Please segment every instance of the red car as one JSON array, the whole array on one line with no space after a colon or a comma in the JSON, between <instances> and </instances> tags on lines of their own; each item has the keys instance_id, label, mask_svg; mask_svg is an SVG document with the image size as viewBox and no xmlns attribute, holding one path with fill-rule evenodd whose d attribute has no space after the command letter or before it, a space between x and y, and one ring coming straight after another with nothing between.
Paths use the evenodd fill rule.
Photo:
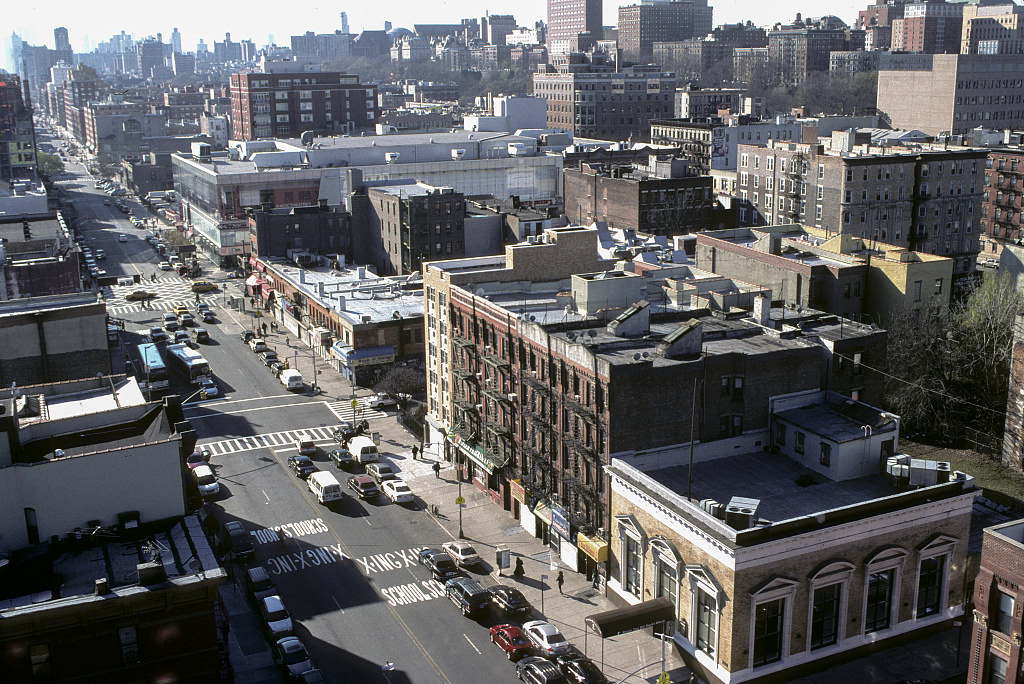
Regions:
<instances>
[{"instance_id":1,"label":"red car","mask_svg":"<svg viewBox=\"0 0 1024 684\"><path fill-rule=\"evenodd\" d=\"M518 626L510 624L495 625L489 629L490 640L504 651L509 660L514 661L533 652L531 642Z\"/></svg>"}]
</instances>

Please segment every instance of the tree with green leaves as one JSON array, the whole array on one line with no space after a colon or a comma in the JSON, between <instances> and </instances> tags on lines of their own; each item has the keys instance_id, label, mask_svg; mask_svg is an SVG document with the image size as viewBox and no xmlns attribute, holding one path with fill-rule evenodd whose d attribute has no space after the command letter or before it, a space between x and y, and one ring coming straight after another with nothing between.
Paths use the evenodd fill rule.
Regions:
<instances>
[{"instance_id":1,"label":"tree with green leaves","mask_svg":"<svg viewBox=\"0 0 1024 684\"><path fill-rule=\"evenodd\" d=\"M65 172L65 164L58 156L39 151L37 154L37 164L39 173L48 176L59 175Z\"/></svg>"}]
</instances>

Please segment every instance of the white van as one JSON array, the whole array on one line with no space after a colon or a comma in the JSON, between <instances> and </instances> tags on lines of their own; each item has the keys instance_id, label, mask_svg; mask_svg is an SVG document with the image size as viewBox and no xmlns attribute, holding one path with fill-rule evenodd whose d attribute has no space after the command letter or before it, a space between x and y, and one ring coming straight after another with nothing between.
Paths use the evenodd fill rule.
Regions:
<instances>
[{"instance_id":1,"label":"white van","mask_svg":"<svg viewBox=\"0 0 1024 684\"><path fill-rule=\"evenodd\" d=\"M324 471L318 471L311 474L307 479L307 486L321 504L342 499L342 490L340 484L332 473Z\"/></svg>"},{"instance_id":2,"label":"white van","mask_svg":"<svg viewBox=\"0 0 1024 684\"><path fill-rule=\"evenodd\" d=\"M379 461L379 453L376 445L369 437L363 436L357 436L348 441L348 449L359 464L363 465Z\"/></svg>"},{"instance_id":3,"label":"white van","mask_svg":"<svg viewBox=\"0 0 1024 684\"><path fill-rule=\"evenodd\" d=\"M303 433L298 435L295 441L295 447L300 455L304 455L311 456L317 454L317 448L315 443L312 438L307 434Z\"/></svg>"},{"instance_id":4,"label":"white van","mask_svg":"<svg viewBox=\"0 0 1024 684\"><path fill-rule=\"evenodd\" d=\"M280 372L279 378L281 383L289 390L300 390L304 388L302 375L298 370L292 369L285 369Z\"/></svg>"}]
</instances>

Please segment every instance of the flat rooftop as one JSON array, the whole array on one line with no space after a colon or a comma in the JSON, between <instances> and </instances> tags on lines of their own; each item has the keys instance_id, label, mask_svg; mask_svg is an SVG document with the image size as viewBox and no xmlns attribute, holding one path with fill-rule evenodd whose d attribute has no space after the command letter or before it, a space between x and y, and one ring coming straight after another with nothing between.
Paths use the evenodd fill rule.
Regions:
<instances>
[{"instance_id":1,"label":"flat rooftop","mask_svg":"<svg viewBox=\"0 0 1024 684\"><path fill-rule=\"evenodd\" d=\"M695 463L693 467L693 496L695 500L712 499L725 505L734 496L760 500L759 517L774 523L885 497L897 493L886 475L879 474L838 482L832 481L780 454L759 451L751 454L737 454ZM689 470L686 464L644 472L651 478L680 496L685 497L688 485Z\"/></svg>"},{"instance_id":2,"label":"flat rooftop","mask_svg":"<svg viewBox=\"0 0 1024 684\"><path fill-rule=\"evenodd\" d=\"M403 146L427 144L455 144L502 139L508 142L531 142L535 139L506 132L473 132L460 129L454 132L430 133L402 133L382 135L349 136L345 135L316 137L312 140L314 149L354 149L372 146L381 147ZM278 150L301 151L307 149L298 138L277 139Z\"/></svg>"},{"instance_id":3,"label":"flat rooftop","mask_svg":"<svg viewBox=\"0 0 1024 684\"><path fill-rule=\"evenodd\" d=\"M135 535L130 539L118 539L114 530L83 530L83 540L59 542L51 547L53 554L32 555L27 552L13 555L5 576L7 580L0 592L0 619L68 604L104 601L116 596L159 589L165 582L181 585L222 578L226 576L212 551L196 516L187 516L181 519L147 528L145 534ZM162 566L166 579L147 586L139 583L138 563L155 561ZM96 580L106 578L111 595L95 596Z\"/></svg>"},{"instance_id":4,"label":"flat rooftop","mask_svg":"<svg viewBox=\"0 0 1024 684\"><path fill-rule=\"evenodd\" d=\"M135 378L128 378L110 387L98 388L70 394L49 396L46 401L47 411L50 420L57 420L109 411L130 406L143 406L147 402Z\"/></svg>"}]
</instances>

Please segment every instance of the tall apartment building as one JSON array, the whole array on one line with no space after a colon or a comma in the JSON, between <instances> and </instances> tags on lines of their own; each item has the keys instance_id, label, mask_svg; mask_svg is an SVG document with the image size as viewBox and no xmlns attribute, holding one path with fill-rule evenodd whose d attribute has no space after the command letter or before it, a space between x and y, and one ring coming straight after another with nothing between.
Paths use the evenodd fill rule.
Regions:
<instances>
[{"instance_id":1,"label":"tall apartment building","mask_svg":"<svg viewBox=\"0 0 1024 684\"><path fill-rule=\"evenodd\" d=\"M309 58L324 60L335 60L347 57L351 54L353 36L344 31L338 30L333 33L327 34L317 34L311 31L299 36L290 36L290 42L291 48L296 57Z\"/></svg>"},{"instance_id":2,"label":"tall apartment building","mask_svg":"<svg viewBox=\"0 0 1024 684\"><path fill-rule=\"evenodd\" d=\"M18 179L34 179L37 175L37 161L34 126L31 108L25 106L24 94L21 80L15 75L0 76L0 181L10 181Z\"/></svg>"},{"instance_id":3,"label":"tall apartment building","mask_svg":"<svg viewBox=\"0 0 1024 684\"><path fill-rule=\"evenodd\" d=\"M953 287L973 275L979 248L980 212L986 151L966 148L944 149L940 147L874 148L867 146L850 146L834 150L815 144L771 142L765 147L739 144L738 192L741 203L740 221L760 225L799 223L814 226L832 234L847 234L929 254L936 254L954 259Z\"/></svg>"},{"instance_id":4,"label":"tall apartment building","mask_svg":"<svg viewBox=\"0 0 1024 684\"><path fill-rule=\"evenodd\" d=\"M1013 3L1002 3L993 5L982 5L964 4L963 9L963 17L960 54L1021 54L1024 50L1024 7Z\"/></svg>"},{"instance_id":5,"label":"tall apartment building","mask_svg":"<svg viewBox=\"0 0 1024 684\"><path fill-rule=\"evenodd\" d=\"M989 149L985 166L983 196L980 213L981 234L987 243L982 251L989 253L996 253L1000 251L1001 243L1018 240L1024 237L1022 230L1022 212L1024 212L1024 148Z\"/></svg>"},{"instance_id":6,"label":"tall apartment building","mask_svg":"<svg viewBox=\"0 0 1024 684\"><path fill-rule=\"evenodd\" d=\"M581 164L579 169L564 168L565 215L582 226L598 221L606 222L610 228L631 229L648 234L675 235L694 233L714 227L724 218L716 212L717 203L709 176L695 174L686 160L669 157L664 159L652 154L646 164Z\"/></svg>"},{"instance_id":7,"label":"tall apartment building","mask_svg":"<svg viewBox=\"0 0 1024 684\"><path fill-rule=\"evenodd\" d=\"M630 139L637 141L647 140L650 134L649 121L670 115L674 109L675 73L661 72L658 66L644 66L624 67L615 72L608 67L587 64L571 63L536 71L533 77L534 95L547 100L547 127L571 132L577 137L620 141Z\"/></svg>"},{"instance_id":8,"label":"tall apartment building","mask_svg":"<svg viewBox=\"0 0 1024 684\"><path fill-rule=\"evenodd\" d=\"M493 45L499 45L503 46L507 44L507 36L518 27L518 25L513 15L491 15L488 11L484 16L480 18L480 28L481 38L486 42Z\"/></svg>"},{"instance_id":9,"label":"tall apartment building","mask_svg":"<svg viewBox=\"0 0 1024 684\"><path fill-rule=\"evenodd\" d=\"M383 261L375 264L382 275L403 275L419 272L424 262L442 259L460 258L465 255L465 233L466 205L464 195L448 187L437 187L418 182L405 182L366 188L366 212L357 212L358 219L365 217L368 229L368 239L379 244Z\"/></svg>"},{"instance_id":10,"label":"tall apartment building","mask_svg":"<svg viewBox=\"0 0 1024 684\"><path fill-rule=\"evenodd\" d=\"M879 73L876 106L880 113L888 116L893 128L918 129L930 135L938 135L944 132L964 136L976 127L1011 129L1024 128L1024 54L957 54L941 55L884 53L879 56Z\"/></svg>"},{"instance_id":11,"label":"tall apartment building","mask_svg":"<svg viewBox=\"0 0 1024 684\"><path fill-rule=\"evenodd\" d=\"M699 304L655 313L642 295L649 286L642 274L612 270L615 260L600 258L598 229L572 226L547 230L540 238L507 247L503 256L429 262L424 267L428 389L428 439L444 445L445 458L456 461L464 475L550 546L570 568L592 575L601 561L586 552L586 539L607 545L610 526L607 465L616 454L699 441L736 440L769 427L769 396L818 389L826 375L834 388L849 396L852 367L838 368L831 356L861 354L865 364L881 362L885 344L885 332L841 321L818 313L804 320L803 332L792 338L771 333L770 304L761 296L760 320L713 314ZM688 270L674 278L681 289L691 286L711 299L722 297L747 308L756 307L753 292L741 301L737 283ZM880 388L864 387L865 396Z\"/></svg>"},{"instance_id":12,"label":"tall apartment building","mask_svg":"<svg viewBox=\"0 0 1024 684\"><path fill-rule=\"evenodd\" d=\"M654 41L676 41L705 36L712 31L712 8L707 4L707 0L646 0L640 4L618 7L618 45L627 59L649 59L652 55Z\"/></svg>"},{"instance_id":13,"label":"tall apartment building","mask_svg":"<svg viewBox=\"0 0 1024 684\"><path fill-rule=\"evenodd\" d=\"M892 47L893 51L917 52L932 54L960 53L960 48L964 3L952 3L942 0L938 2L907 3L904 9L904 17L892 20Z\"/></svg>"},{"instance_id":14,"label":"tall apartment building","mask_svg":"<svg viewBox=\"0 0 1024 684\"><path fill-rule=\"evenodd\" d=\"M971 653L968 663L968 682L1019 682L1021 667L1024 657L1020 636L1023 631L1020 606L1024 600L1024 573L1019 562L1024 551L1024 522L1017 520L984 529L979 572L974 583Z\"/></svg>"},{"instance_id":15,"label":"tall apartment building","mask_svg":"<svg viewBox=\"0 0 1024 684\"><path fill-rule=\"evenodd\" d=\"M702 78L704 73L724 61L728 61L731 69L734 48L767 47L767 35L765 29L753 26L749 21L746 23L726 24L718 26L708 35L698 34L692 39L654 42L652 49L654 63L672 65L680 77L698 80Z\"/></svg>"},{"instance_id":16,"label":"tall apartment building","mask_svg":"<svg viewBox=\"0 0 1024 684\"><path fill-rule=\"evenodd\" d=\"M63 91L65 116L72 135L79 143L84 144L86 140L85 109L90 102L98 101L105 91L105 84L97 75L95 69L80 63L78 67L69 73L69 80L65 83Z\"/></svg>"},{"instance_id":17,"label":"tall apartment building","mask_svg":"<svg viewBox=\"0 0 1024 684\"><path fill-rule=\"evenodd\" d=\"M547 47L549 55L563 55L582 50L603 36L602 18L603 4L602 0L547 0ZM585 36L581 45L580 35Z\"/></svg>"},{"instance_id":18,"label":"tall apartment building","mask_svg":"<svg viewBox=\"0 0 1024 684\"><path fill-rule=\"evenodd\" d=\"M811 72L823 72L829 70L830 52L863 48L863 33L859 34L861 40L851 39L850 31L844 26L839 26L838 21L830 23L807 24L798 17L796 21L789 25L778 25L768 33L768 64L770 76L785 84L800 84Z\"/></svg>"},{"instance_id":19,"label":"tall apartment building","mask_svg":"<svg viewBox=\"0 0 1024 684\"><path fill-rule=\"evenodd\" d=\"M895 19L903 17L906 0L876 0L874 4L859 12L855 27L862 30L868 30L874 27L890 27ZM877 46L881 48L886 46Z\"/></svg>"},{"instance_id":20,"label":"tall apartment building","mask_svg":"<svg viewBox=\"0 0 1024 684\"><path fill-rule=\"evenodd\" d=\"M676 89L674 117L694 119L718 116L721 111L725 110L730 113L739 115L744 95L743 89L729 88L698 88L692 86L688 88Z\"/></svg>"},{"instance_id":21,"label":"tall apartment building","mask_svg":"<svg viewBox=\"0 0 1024 684\"><path fill-rule=\"evenodd\" d=\"M374 127L379 114L375 85L360 83L359 76L342 74L335 72L315 73L236 73L231 76L232 135L235 139L246 140L269 137L297 137L307 130L319 133L349 133Z\"/></svg>"}]
</instances>

